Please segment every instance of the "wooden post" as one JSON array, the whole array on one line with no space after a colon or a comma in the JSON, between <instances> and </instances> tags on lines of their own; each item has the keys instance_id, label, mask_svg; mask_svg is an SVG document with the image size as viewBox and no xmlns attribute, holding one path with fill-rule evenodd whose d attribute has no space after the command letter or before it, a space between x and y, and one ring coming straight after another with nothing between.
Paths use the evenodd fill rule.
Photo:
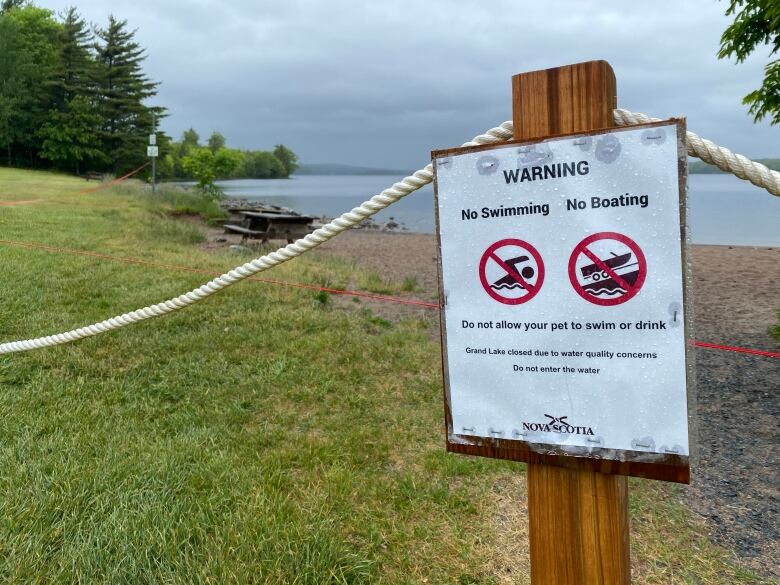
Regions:
<instances>
[{"instance_id":1,"label":"wooden post","mask_svg":"<svg viewBox=\"0 0 780 585\"><path fill-rule=\"evenodd\" d=\"M537 464L528 464L528 497L532 585L624 585L630 583L630 570L627 478L623 476L576 470ZM612 69L606 61L592 61L579 64L520 74L513 77L513 108L514 138L523 140L542 138L564 133L583 132L614 126L612 111L616 105L616 80Z\"/></svg>"}]
</instances>

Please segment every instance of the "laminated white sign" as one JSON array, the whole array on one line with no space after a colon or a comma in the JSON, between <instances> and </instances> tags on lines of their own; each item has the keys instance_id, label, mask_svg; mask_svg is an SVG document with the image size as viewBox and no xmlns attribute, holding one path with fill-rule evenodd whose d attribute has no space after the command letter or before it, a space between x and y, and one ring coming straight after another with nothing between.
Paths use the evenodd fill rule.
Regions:
<instances>
[{"instance_id":1,"label":"laminated white sign","mask_svg":"<svg viewBox=\"0 0 780 585\"><path fill-rule=\"evenodd\" d=\"M443 315L442 322L449 444L482 445L562 456L668 464L686 468L689 455L684 258L684 125L680 120L655 124L545 140L537 143L456 149L434 153Z\"/></svg>"}]
</instances>

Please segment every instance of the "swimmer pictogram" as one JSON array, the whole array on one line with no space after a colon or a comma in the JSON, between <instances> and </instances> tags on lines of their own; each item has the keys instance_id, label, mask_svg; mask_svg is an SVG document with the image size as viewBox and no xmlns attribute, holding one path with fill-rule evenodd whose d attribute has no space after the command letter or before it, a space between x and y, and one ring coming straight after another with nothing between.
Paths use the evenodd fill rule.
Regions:
<instances>
[{"instance_id":1,"label":"swimmer pictogram","mask_svg":"<svg viewBox=\"0 0 780 585\"><path fill-rule=\"evenodd\" d=\"M545 271L542 259L537 250L530 244L520 239L508 238L499 241L491 245L482 255L479 266L479 278L484 289L490 297L501 303L509 305L517 305L530 301L539 291L543 283Z\"/></svg>"}]
</instances>

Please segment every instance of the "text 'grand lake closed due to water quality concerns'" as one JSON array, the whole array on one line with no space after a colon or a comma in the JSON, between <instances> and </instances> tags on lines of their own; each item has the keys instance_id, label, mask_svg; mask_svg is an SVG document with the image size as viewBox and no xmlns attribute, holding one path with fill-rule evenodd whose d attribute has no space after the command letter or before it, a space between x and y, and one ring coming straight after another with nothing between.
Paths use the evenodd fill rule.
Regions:
<instances>
[{"instance_id":1,"label":"text 'grand lake closed due to water quality concerns'","mask_svg":"<svg viewBox=\"0 0 780 585\"><path fill-rule=\"evenodd\" d=\"M672 456L686 465L689 453L684 254L685 245L684 178L683 122L669 121L650 125L546 140L538 143L455 149L435 153L437 222L440 249L443 302L443 343L449 441L464 443L486 439L514 441L528 449L582 457L659 462Z\"/></svg>"}]
</instances>

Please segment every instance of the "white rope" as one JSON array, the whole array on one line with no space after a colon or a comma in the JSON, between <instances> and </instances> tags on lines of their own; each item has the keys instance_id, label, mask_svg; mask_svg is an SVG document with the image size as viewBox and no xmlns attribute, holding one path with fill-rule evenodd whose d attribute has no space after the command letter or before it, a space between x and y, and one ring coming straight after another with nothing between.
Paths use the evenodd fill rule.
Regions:
<instances>
[{"instance_id":1,"label":"white rope","mask_svg":"<svg viewBox=\"0 0 780 585\"><path fill-rule=\"evenodd\" d=\"M699 158L705 162L716 166L722 170L733 174L742 179L747 180L757 186L765 189L775 196L780 196L780 172L774 171L762 164L735 153L708 140L704 139L689 130L686 135L686 143L689 155ZM661 121L657 118L653 118L641 113L635 113L621 109L615 109L614 114L615 123L620 126L626 126Z\"/></svg>"},{"instance_id":2,"label":"white rope","mask_svg":"<svg viewBox=\"0 0 780 585\"><path fill-rule=\"evenodd\" d=\"M154 317L161 316L186 307L246 278L301 255L351 228L412 192L433 181L432 165L430 164L306 236L273 252L246 263L193 290L171 299L90 325L55 335L0 344L0 354L24 351L67 343L122 327ZM689 132L686 139L689 153L768 190L775 195L780 195L780 174ZM467 146L490 144L508 141L513 138L512 122L506 122L462 145ZM615 121L620 127L657 120L645 115L624 110L615 110Z\"/></svg>"},{"instance_id":3,"label":"white rope","mask_svg":"<svg viewBox=\"0 0 780 585\"><path fill-rule=\"evenodd\" d=\"M187 307L239 281L296 257L327 241L346 230L351 228L412 192L433 181L433 170L431 164L418 171L306 236L273 252L246 263L189 292L163 302L127 313L81 328L49 336L0 344L0 354L24 351L67 343L159 316ZM470 146L496 143L510 140L512 136L512 123L506 123L490 130L462 146Z\"/></svg>"}]
</instances>

